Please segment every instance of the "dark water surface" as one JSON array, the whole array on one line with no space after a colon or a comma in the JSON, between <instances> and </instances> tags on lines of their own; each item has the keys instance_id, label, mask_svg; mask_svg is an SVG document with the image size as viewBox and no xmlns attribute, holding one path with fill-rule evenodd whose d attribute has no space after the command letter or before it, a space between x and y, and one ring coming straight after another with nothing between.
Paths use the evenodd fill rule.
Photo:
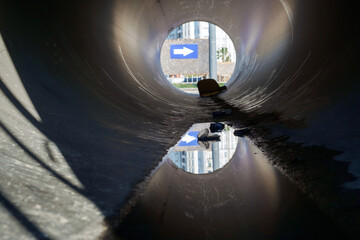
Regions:
<instances>
[{"instance_id":1,"label":"dark water surface","mask_svg":"<svg viewBox=\"0 0 360 240\"><path fill-rule=\"evenodd\" d=\"M134 208L117 229L117 234L123 239L346 239L337 225L330 220L287 179L277 169L270 165L261 151L247 138L238 138L236 150L230 162L223 167L211 173L198 175L186 172L177 166L167 157L151 179L142 196Z\"/></svg>"}]
</instances>

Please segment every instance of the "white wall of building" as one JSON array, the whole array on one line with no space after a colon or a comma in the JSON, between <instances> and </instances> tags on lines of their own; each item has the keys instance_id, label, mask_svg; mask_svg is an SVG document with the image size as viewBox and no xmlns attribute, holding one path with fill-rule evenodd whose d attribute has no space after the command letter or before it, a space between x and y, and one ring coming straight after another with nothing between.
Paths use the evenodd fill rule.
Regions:
<instances>
[{"instance_id":1,"label":"white wall of building","mask_svg":"<svg viewBox=\"0 0 360 240\"><path fill-rule=\"evenodd\" d=\"M234 46L231 39L230 38L226 33L225 31L224 31L220 28L216 26L216 48L217 50L223 48L221 47L225 47L227 48L230 55L230 60L233 62L235 62L236 58L236 54ZM217 60L220 61L220 59Z\"/></svg>"}]
</instances>

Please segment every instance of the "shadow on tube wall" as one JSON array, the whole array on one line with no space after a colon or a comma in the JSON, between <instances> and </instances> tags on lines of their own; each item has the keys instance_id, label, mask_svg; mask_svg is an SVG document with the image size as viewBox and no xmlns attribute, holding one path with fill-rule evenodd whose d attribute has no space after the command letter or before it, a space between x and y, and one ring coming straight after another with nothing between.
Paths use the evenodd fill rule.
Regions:
<instances>
[{"instance_id":1,"label":"shadow on tube wall","mask_svg":"<svg viewBox=\"0 0 360 240\"><path fill-rule=\"evenodd\" d=\"M1 169L3 179L1 184L2 202L5 207L1 213L3 220L7 219L1 230L2 234L9 236L44 238L72 238L76 233L85 238L97 236L104 230L102 225L104 216L108 216L125 204L134 187L154 166L161 158L169 144L174 144L176 136L181 134L193 120L184 120L184 112L179 111L173 112L166 110L169 103L159 98L154 97L154 102L147 102L125 82L121 87L111 80L124 77L110 76L111 72L100 66L92 68L90 57L81 55L82 51L91 51L87 47L90 42L75 34L76 24L66 24L69 19L58 18L54 5L38 2L20 9L16 8L18 2L14 1L6 4L7 11L5 20L1 24L1 34L5 42L2 54L8 51L15 68L18 76L10 74L10 69L2 69L1 82L1 159L6 166ZM78 11L64 4L57 10L74 17L79 25L82 19L77 15L70 14ZM20 100L25 99L26 94L34 106L29 110ZM112 25L102 17L103 24ZM83 42L83 48L73 47ZM152 113L157 109L159 114L150 114L150 108ZM49 221L49 215L54 217L55 221ZM24 93L17 90L23 86ZM161 117L165 112L168 119ZM170 128L173 135L167 135ZM39 114L36 119L32 113ZM32 19L25 22L21 19Z\"/></svg>"}]
</instances>

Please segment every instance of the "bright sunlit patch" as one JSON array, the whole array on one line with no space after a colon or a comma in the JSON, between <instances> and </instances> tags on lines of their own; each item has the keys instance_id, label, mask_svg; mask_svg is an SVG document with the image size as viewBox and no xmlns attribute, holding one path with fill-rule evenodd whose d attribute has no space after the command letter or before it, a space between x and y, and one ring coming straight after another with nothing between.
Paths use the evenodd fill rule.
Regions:
<instances>
[{"instance_id":1,"label":"bright sunlit patch","mask_svg":"<svg viewBox=\"0 0 360 240\"><path fill-rule=\"evenodd\" d=\"M70 167L56 144L50 140L48 138L34 123L28 120L20 110L17 110L17 112L9 114L4 114L0 127L0 131L5 129L8 131L6 143L1 143L3 148L5 144L19 144L15 141L18 141L26 147L30 149L37 149L37 152L33 154L38 156L39 159L52 170L56 171L56 168L61 167L61 174L65 181L67 181L74 186L80 189L84 187L83 186ZM40 117L29 96L19 76L12 60L1 35L0 36L0 80L5 89L0 89L4 94L8 91L15 100L11 100L5 96L1 100L5 100L0 104L9 105L15 104L11 101L18 101L31 116L38 121L39 126L41 126L42 122ZM26 128L20 128L14 121L20 122L24 120L30 123ZM21 138L24 134L30 136L35 139L38 139L25 144L26 140ZM54 161L50 163L46 161L46 158L40 158L41 155L47 156ZM14 134L12 139L9 134ZM17 109L16 106L9 109ZM15 136L19 137L14 141ZM1 110L5 110L8 108L4 108ZM14 124L7 124L11 122Z\"/></svg>"}]
</instances>

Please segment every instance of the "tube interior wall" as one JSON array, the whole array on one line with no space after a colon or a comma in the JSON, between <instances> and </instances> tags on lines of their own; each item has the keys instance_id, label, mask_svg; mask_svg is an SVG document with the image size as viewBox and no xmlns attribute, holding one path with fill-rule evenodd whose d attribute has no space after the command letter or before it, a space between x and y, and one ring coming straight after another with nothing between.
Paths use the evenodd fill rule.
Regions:
<instances>
[{"instance_id":1,"label":"tube interior wall","mask_svg":"<svg viewBox=\"0 0 360 240\"><path fill-rule=\"evenodd\" d=\"M348 189L358 189L360 185L359 154L359 107L358 33L356 6L339 1L253 0L226 1L162 0L47 1L25 2L11 0L0 3L0 78L0 154L2 163L0 196L3 206L0 213L6 224L1 224L0 231L8 235L75 239L80 235L91 238L101 233L103 220L124 206L136 185L150 172L166 152L194 122L211 121L211 105L208 99L202 99L180 92L167 81L162 72L160 62L161 45L171 30L181 24L193 20L209 21L223 28L233 40L237 53L235 73L228 83L228 90L219 96L226 103L249 114L276 113L282 121L303 121L301 129L288 129L282 125L271 126L276 133L289 135L291 140L311 145L322 145L341 152L336 160L350 162L349 171L356 178L345 184Z\"/></svg>"}]
</instances>

